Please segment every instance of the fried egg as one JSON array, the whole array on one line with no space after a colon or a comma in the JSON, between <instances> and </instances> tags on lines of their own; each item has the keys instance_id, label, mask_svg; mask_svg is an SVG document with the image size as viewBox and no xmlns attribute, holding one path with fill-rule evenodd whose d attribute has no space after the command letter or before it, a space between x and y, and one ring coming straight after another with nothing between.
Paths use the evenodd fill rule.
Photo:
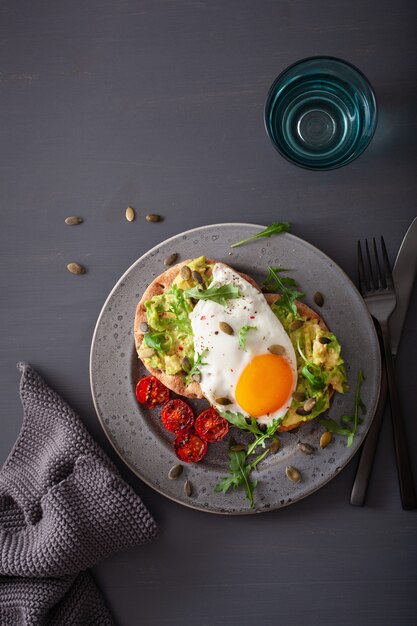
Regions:
<instances>
[{"instance_id":1,"label":"fried egg","mask_svg":"<svg viewBox=\"0 0 417 626\"><path fill-rule=\"evenodd\" d=\"M204 353L200 385L204 395L212 405L220 411L229 411L255 417L259 423L268 424L275 419L284 417L292 401L292 396L297 384L297 372L295 352L289 337L279 320L272 311L263 294L225 264L218 263L213 266L213 286L232 284L239 289L240 297L228 300L227 307L210 300L199 300L190 316L194 339L194 349L196 354ZM252 328L246 332L246 350L239 345L239 332L245 325ZM233 335L222 331L220 325L223 321L233 329ZM270 346L281 346L281 354L274 354L269 351ZM227 405L217 402L218 399L229 401Z\"/></svg>"}]
</instances>

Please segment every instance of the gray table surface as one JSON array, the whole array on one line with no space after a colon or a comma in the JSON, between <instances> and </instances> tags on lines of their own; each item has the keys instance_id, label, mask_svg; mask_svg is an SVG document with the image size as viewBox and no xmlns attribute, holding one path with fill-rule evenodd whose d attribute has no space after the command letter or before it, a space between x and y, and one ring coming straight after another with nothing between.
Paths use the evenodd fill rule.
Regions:
<instances>
[{"instance_id":1,"label":"gray table surface","mask_svg":"<svg viewBox=\"0 0 417 626\"><path fill-rule=\"evenodd\" d=\"M90 393L88 369L89 349L95 322L108 292L127 267L151 246L185 229L221 221L269 222L282 218L293 222L293 232L325 251L354 279L356 238L384 234L393 260L410 220L416 215L417 179L415 4L412 0L385 1L231 0L124 0L56 1L4 0L0 3L1 221L0 463L7 457L21 425L16 362L23 359L35 366L81 415L87 427L154 514L162 532L152 544L116 555L93 570L119 625L209 626L265 624L335 626L409 626L417 623L417 513L401 510L389 418L386 414L366 508L351 508L349 498L357 459L317 493L292 507L259 516L229 518L196 512L164 499L130 473L116 456L97 422ZM290 165L274 151L263 129L262 112L267 89L278 72L299 58L320 54L339 56L359 66L374 84L380 108L379 126L371 146L356 162L335 172L314 173ZM396 367L417 478L417 389L415 371L417 297L414 293ZM66 263L75 260L88 266L88 274L77 278L66 271ZM82 214L86 223L74 229L63 225L65 216ZM138 210L138 219L130 225L123 216L128 203ZM165 221L154 225L143 221L147 212L161 213Z\"/></svg>"}]
</instances>

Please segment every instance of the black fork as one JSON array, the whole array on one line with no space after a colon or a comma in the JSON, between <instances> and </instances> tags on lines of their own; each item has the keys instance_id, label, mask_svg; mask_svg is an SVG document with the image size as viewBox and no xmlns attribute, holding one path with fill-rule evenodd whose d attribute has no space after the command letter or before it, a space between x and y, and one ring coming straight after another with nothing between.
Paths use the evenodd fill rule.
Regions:
<instances>
[{"instance_id":1,"label":"black fork","mask_svg":"<svg viewBox=\"0 0 417 626\"><path fill-rule=\"evenodd\" d=\"M397 386L389 333L388 321L396 305L396 297L388 255L383 237L381 237L382 264L381 262L375 238L373 238L373 261L368 241L365 239L365 255L363 254L360 240L358 244L358 265L360 289L369 312L380 325L383 343L388 382L393 430L401 497L403 509L411 510L417 508L417 501L406 437L405 426L401 409L400 400Z\"/></svg>"}]
</instances>

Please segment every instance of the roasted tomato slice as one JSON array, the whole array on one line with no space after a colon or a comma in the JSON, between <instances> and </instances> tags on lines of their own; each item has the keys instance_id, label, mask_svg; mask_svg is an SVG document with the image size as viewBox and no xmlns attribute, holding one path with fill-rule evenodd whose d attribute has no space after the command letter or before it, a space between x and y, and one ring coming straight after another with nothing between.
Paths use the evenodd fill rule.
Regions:
<instances>
[{"instance_id":1,"label":"roasted tomato slice","mask_svg":"<svg viewBox=\"0 0 417 626\"><path fill-rule=\"evenodd\" d=\"M148 376L139 380L136 387L136 396L137 400L148 408L152 408L169 400L169 389L164 386L155 376Z\"/></svg>"},{"instance_id":2,"label":"roasted tomato slice","mask_svg":"<svg viewBox=\"0 0 417 626\"><path fill-rule=\"evenodd\" d=\"M184 430L193 426L194 422L194 415L192 410L187 403L180 399L173 399L166 403L162 409L161 418L166 429L171 432L177 434Z\"/></svg>"},{"instance_id":3,"label":"roasted tomato slice","mask_svg":"<svg viewBox=\"0 0 417 626\"><path fill-rule=\"evenodd\" d=\"M182 461L189 463L197 462L201 460L207 451L207 443L196 433L194 429L187 429L178 434L174 441L175 452L178 458Z\"/></svg>"},{"instance_id":4,"label":"roasted tomato slice","mask_svg":"<svg viewBox=\"0 0 417 626\"><path fill-rule=\"evenodd\" d=\"M217 442L223 439L229 431L229 424L227 420L220 416L218 412L214 409L211 408L204 411L196 418L195 425L195 429L200 437L207 442Z\"/></svg>"}]
</instances>

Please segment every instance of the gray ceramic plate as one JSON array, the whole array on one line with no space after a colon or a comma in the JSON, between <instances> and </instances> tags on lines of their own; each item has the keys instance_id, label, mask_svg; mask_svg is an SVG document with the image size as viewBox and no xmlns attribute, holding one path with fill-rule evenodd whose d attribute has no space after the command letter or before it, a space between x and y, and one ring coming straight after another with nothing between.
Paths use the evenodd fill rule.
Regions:
<instances>
[{"instance_id":1,"label":"gray ceramic plate","mask_svg":"<svg viewBox=\"0 0 417 626\"><path fill-rule=\"evenodd\" d=\"M377 403L380 385L380 354L374 326L360 295L349 279L332 260L308 243L290 234L259 240L235 249L230 249L230 244L259 231L263 226L245 224L218 224L194 229L171 238L149 251L128 269L111 292L100 314L93 337L90 361L91 389L98 417L110 441L124 462L147 484L165 496L181 504L207 512L229 514L244 514L280 508L311 494L333 478L350 460L360 445L370 425ZM328 325L340 339L351 390L344 395L336 394L329 413L335 419L352 412L356 379L359 368L364 368L366 380L363 386L363 398L368 410L351 447L346 449L344 438L338 437L324 450L317 446L322 429L317 420L304 425L296 432L282 434L279 453L266 458L252 476L260 481L255 491L256 510L251 510L242 489L224 494L214 492L214 487L227 472L227 440L210 446L206 457L199 464L185 465L182 476L176 480L168 480L168 471L177 461L172 447L173 436L161 428L158 410L149 411L138 404L135 398L135 384L146 371L139 364L135 353L132 327L136 305L149 282L164 270L163 259L173 252L178 252L179 260L203 255L225 262L262 282L268 265L281 266L290 269L306 296L305 301L314 308L312 296L318 290L325 295L325 303L320 312ZM285 475L285 465L295 466L302 472L302 481L295 485ZM304 454L296 447L299 441L310 443L316 450L310 457ZM183 491L186 478L193 485L193 494L188 498ZM205 400L193 403L197 411L207 407Z\"/></svg>"}]
</instances>

